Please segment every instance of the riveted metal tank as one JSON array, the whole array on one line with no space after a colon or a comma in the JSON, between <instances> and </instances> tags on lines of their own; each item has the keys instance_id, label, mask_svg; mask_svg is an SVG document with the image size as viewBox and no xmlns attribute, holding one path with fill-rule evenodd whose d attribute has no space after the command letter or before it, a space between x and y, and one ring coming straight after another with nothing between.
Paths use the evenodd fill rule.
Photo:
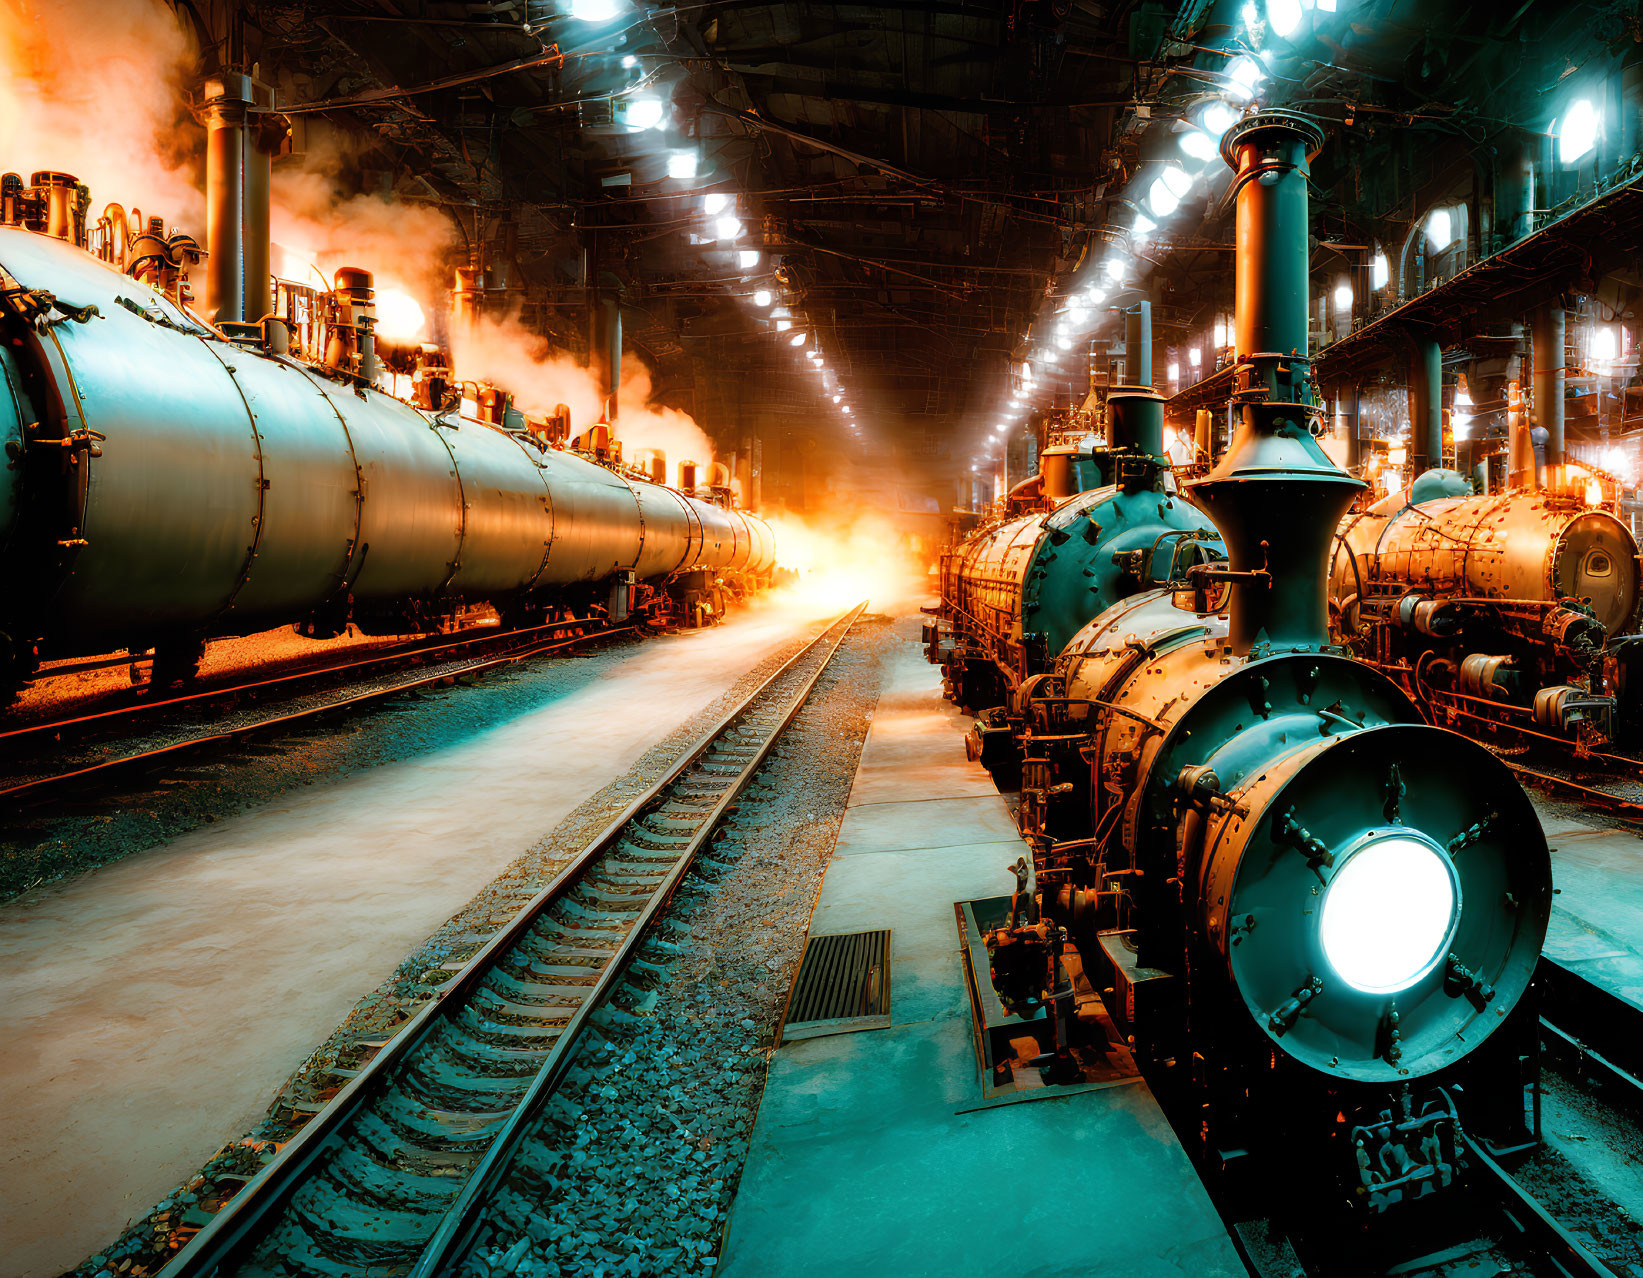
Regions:
<instances>
[{"instance_id":1,"label":"riveted metal tank","mask_svg":"<svg viewBox=\"0 0 1643 1278\"><path fill-rule=\"evenodd\" d=\"M1488 1036L1528 985L1549 918L1551 877L1544 839L1521 787L1489 753L1463 737L1426 726L1418 709L1394 683L1367 666L1332 652L1289 652L1239 659L1226 616L1198 617L1179 608L1169 593L1150 592L1119 604L1086 627L1061 655L1056 671L1069 702L1091 704L1093 770L1110 784L1095 791L1092 822L1106 830L1125 870L1141 872L1135 894L1139 914L1154 921L1174 914L1172 877L1184 866L1190 887L1185 924L1226 963L1225 976L1252 1020L1278 1049L1310 1068L1345 1080L1394 1082L1435 1072L1460 1060ZM1453 871L1459 899L1450 944L1468 972L1494 988L1499 1007L1455 998L1441 961L1398 992L1402 1046L1389 1057L1382 1037L1386 997L1334 976L1320 936L1319 892L1359 849L1393 836L1415 838ZM1167 927L1141 927L1136 963L1166 971L1180 967L1181 941ZM1216 802L1182 825L1190 794L1182 781L1212 777ZM1288 1019L1284 1006L1305 989L1305 1014ZM1453 842L1475 827L1461 855ZM1331 861L1308 856L1316 845ZM1500 906L1509 892L1518 908Z\"/></svg>"},{"instance_id":2,"label":"riveted metal tank","mask_svg":"<svg viewBox=\"0 0 1643 1278\"><path fill-rule=\"evenodd\" d=\"M1609 638L1636 629L1643 581L1636 542L1627 526L1610 513L1547 492L1518 491L1490 496L1440 498L1409 505L1392 499L1342 521L1329 579L1336 608L1377 595L1416 593L1426 596L1553 603L1561 599L1587 599Z\"/></svg>"},{"instance_id":3,"label":"riveted metal tank","mask_svg":"<svg viewBox=\"0 0 1643 1278\"><path fill-rule=\"evenodd\" d=\"M639 580L650 580L692 567L699 561L702 547L702 527L700 517L684 495L653 483L630 480L643 526L643 545L634 571Z\"/></svg>"},{"instance_id":4,"label":"riveted metal tank","mask_svg":"<svg viewBox=\"0 0 1643 1278\"><path fill-rule=\"evenodd\" d=\"M774 571L776 564L776 542L774 532L766 521L752 512L742 511L742 515L752 535L752 548L744 571L755 578L766 578Z\"/></svg>"},{"instance_id":5,"label":"riveted metal tank","mask_svg":"<svg viewBox=\"0 0 1643 1278\"><path fill-rule=\"evenodd\" d=\"M18 513L21 478L20 468L11 463L12 456L20 454L25 419L20 394L19 373L11 352L0 345L0 454L7 458L6 464L0 465L0 553L5 553Z\"/></svg>"},{"instance_id":6,"label":"riveted metal tank","mask_svg":"<svg viewBox=\"0 0 1643 1278\"><path fill-rule=\"evenodd\" d=\"M370 386L326 376L310 366L229 343L165 296L61 241L18 228L0 228L0 266L25 289L10 305L51 307L40 325L16 316L5 322L16 343L0 352L0 441L19 464L0 470L0 538L7 538L7 587L0 604L1 659L13 677L37 644L48 654L100 652L317 619L316 633L346 617L386 626L463 601L494 601L633 571L643 580L659 580L698 563L727 570L753 562L756 537L749 518L649 485L490 424L425 413ZM760 560L769 552L769 529L759 524Z\"/></svg>"},{"instance_id":7,"label":"riveted metal tank","mask_svg":"<svg viewBox=\"0 0 1643 1278\"><path fill-rule=\"evenodd\" d=\"M984 531L960 547L950 567L948 592L952 608L975 626L1000 664L1019 669L1023 643L1040 650L1047 659L1058 653L1089 618L1117 600L1149 586L1179 578L1202 557L1219 555L1219 542L1205 516L1167 484L1129 491L1117 485L1079 494L1049 512L1025 516Z\"/></svg>"}]
</instances>

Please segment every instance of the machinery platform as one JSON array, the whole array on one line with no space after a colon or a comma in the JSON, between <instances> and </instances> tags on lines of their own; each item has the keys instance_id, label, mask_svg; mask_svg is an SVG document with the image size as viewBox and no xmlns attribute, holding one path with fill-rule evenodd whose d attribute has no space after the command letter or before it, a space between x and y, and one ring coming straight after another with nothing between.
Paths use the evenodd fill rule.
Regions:
<instances>
[{"instance_id":1,"label":"machinery platform","mask_svg":"<svg viewBox=\"0 0 1643 1278\"><path fill-rule=\"evenodd\" d=\"M976 1061L969 1004L954 922L954 903L997 895L1013 882L1008 867L1023 851L1005 802L982 767L965 760L962 736L971 721L941 700L939 671L922 661L916 614L896 622L904 644L892 661L811 925L812 935L889 929L893 937L889 1028L786 1042L774 1056L718 1271L744 1278L863 1272L957 1275L1112 1273L1212 1277L1246 1272L1200 1182L1148 1087L1138 1078L1036 1098L988 1102ZM1068 1204L1091 1228L1066 1228Z\"/></svg>"},{"instance_id":2,"label":"machinery platform","mask_svg":"<svg viewBox=\"0 0 1643 1278\"><path fill-rule=\"evenodd\" d=\"M1624 1002L1643 1010L1643 839L1635 828L1593 812L1579 818L1567 814L1567 808L1537 802L1548 843L1552 850L1553 881L1557 892L1543 954L1552 960Z\"/></svg>"}]
</instances>

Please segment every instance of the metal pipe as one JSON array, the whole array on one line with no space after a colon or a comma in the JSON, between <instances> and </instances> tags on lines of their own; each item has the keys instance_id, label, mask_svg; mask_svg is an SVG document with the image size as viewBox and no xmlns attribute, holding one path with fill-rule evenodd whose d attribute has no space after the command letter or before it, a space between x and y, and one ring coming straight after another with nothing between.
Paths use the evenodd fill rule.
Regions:
<instances>
[{"instance_id":1,"label":"metal pipe","mask_svg":"<svg viewBox=\"0 0 1643 1278\"><path fill-rule=\"evenodd\" d=\"M1363 466L1362 444L1360 432L1362 397L1362 385L1356 383L1342 401L1348 408L1349 416L1345 417L1346 433L1346 470L1353 475L1361 478Z\"/></svg>"},{"instance_id":2,"label":"metal pipe","mask_svg":"<svg viewBox=\"0 0 1643 1278\"><path fill-rule=\"evenodd\" d=\"M56 172L37 172L32 175L32 185L46 194L46 216L45 235L83 246L83 238L77 225L76 208L79 183L73 175Z\"/></svg>"},{"instance_id":3,"label":"metal pipe","mask_svg":"<svg viewBox=\"0 0 1643 1278\"><path fill-rule=\"evenodd\" d=\"M1195 423L1194 462L1199 465L1207 465L1213 462L1214 411L1209 409L1200 409L1196 411Z\"/></svg>"},{"instance_id":4,"label":"metal pipe","mask_svg":"<svg viewBox=\"0 0 1643 1278\"><path fill-rule=\"evenodd\" d=\"M1415 338L1410 362L1409 389L1411 424L1411 480L1428 470L1442 467L1442 372L1441 347L1434 338Z\"/></svg>"},{"instance_id":5,"label":"metal pipe","mask_svg":"<svg viewBox=\"0 0 1643 1278\"><path fill-rule=\"evenodd\" d=\"M1254 362L1268 381L1271 399L1296 403L1302 395L1309 360L1308 303L1310 251L1309 199L1305 178L1308 147L1322 141L1315 124L1295 114L1296 124L1280 121L1270 128L1237 127L1223 138L1223 154L1236 169L1235 359ZM1262 112L1243 121L1275 120L1292 113Z\"/></svg>"},{"instance_id":6,"label":"metal pipe","mask_svg":"<svg viewBox=\"0 0 1643 1278\"><path fill-rule=\"evenodd\" d=\"M1529 425L1520 394L1514 394L1508 404L1508 487L1534 489L1539 487L1534 445Z\"/></svg>"},{"instance_id":7,"label":"metal pipe","mask_svg":"<svg viewBox=\"0 0 1643 1278\"><path fill-rule=\"evenodd\" d=\"M1565 311L1559 301L1539 307L1531 316L1531 334L1533 369L1533 418L1535 425L1546 432L1545 447L1546 486L1554 492L1560 492L1564 485L1565 441L1564 437Z\"/></svg>"},{"instance_id":8,"label":"metal pipe","mask_svg":"<svg viewBox=\"0 0 1643 1278\"><path fill-rule=\"evenodd\" d=\"M1147 387L1153 386L1152 349L1152 321L1150 300L1143 299L1135 306L1125 310L1125 357L1126 381L1130 386Z\"/></svg>"},{"instance_id":9,"label":"metal pipe","mask_svg":"<svg viewBox=\"0 0 1643 1278\"><path fill-rule=\"evenodd\" d=\"M604 363L607 420L613 424L617 421L619 413L619 394L622 366L622 322L619 296L611 292L604 297L603 304L605 318L604 327L606 345Z\"/></svg>"},{"instance_id":10,"label":"metal pipe","mask_svg":"<svg viewBox=\"0 0 1643 1278\"><path fill-rule=\"evenodd\" d=\"M271 89L244 74L230 73L208 80L205 85L207 218L206 298L208 314L213 321L257 321L272 311L270 220L271 157L282 149L289 134L289 121L268 111L273 101Z\"/></svg>"},{"instance_id":11,"label":"metal pipe","mask_svg":"<svg viewBox=\"0 0 1643 1278\"><path fill-rule=\"evenodd\" d=\"M1227 567L1208 570L1231 583L1229 640L1234 651L1244 655L1261 644L1277 648L1318 648L1328 645L1327 562L1338 522L1364 485L1328 460L1312 431L1318 409L1310 403L1307 302L1309 257L1308 159L1324 138L1316 123L1290 111L1270 110L1247 116L1224 134L1221 154L1236 172L1231 189L1236 200L1236 321L1238 376L1234 404L1240 419L1238 431L1216 470L1189 485L1193 496L1216 523L1228 551Z\"/></svg>"}]
</instances>

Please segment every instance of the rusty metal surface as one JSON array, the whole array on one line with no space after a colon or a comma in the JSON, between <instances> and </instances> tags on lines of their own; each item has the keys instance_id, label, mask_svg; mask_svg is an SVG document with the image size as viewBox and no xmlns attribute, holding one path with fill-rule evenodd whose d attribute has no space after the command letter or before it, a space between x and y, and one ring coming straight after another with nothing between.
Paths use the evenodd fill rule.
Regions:
<instances>
[{"instance_id":1,"label":"rusty metal surface","mask_svg":"<svg viewBox=\"0 0 1643 1278\"><path fill-rule=\"evenodd\" d=\"M1440 498L1407 507L1386 503L1343 520L1331 566L1331 596L1334 601L1414 591L1435 596L1549 602L1567 598L1588 598L1610 637L1633 627L1640 599L1638 548L1628 528L1610 513L1542 492L1516 492L1494 496Z\"/></svg>"}]
</instances>

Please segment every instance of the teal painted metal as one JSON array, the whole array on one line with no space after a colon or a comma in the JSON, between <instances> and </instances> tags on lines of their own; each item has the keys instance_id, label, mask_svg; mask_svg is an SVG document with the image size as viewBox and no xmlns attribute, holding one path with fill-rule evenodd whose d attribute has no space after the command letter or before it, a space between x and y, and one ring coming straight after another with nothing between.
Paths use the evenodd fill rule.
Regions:
<instances>
[{"instance_id":1,"label":"teal painted metal","mask_svg":"<svg viewBox=\"0 0 1643 1278\"><path fill-rule=\"evenodd\" d=\"M1227 453L1212 473L1188 486L1194 501L1202 505L1223 535L1228 550L1232 649L1241 656L1256 647L1318 649L1330 644L1327 620L1327 557L1335 528L1364 482L1347 475L1325 455L1314 434L1318 409L1311 403L1307 338L1308 156L1323 140L1316 123L1284 110L1251 115L1225 133L1221 153L1236 171L1232 186L1237 202L1237 351L1239 366L1234 404L1241 423Z\"/></svg>"},{"instance_id":2,"label":"teal painted metal","mask_svg":"<svg viewBox=\"0 0 1643 1278\"><path fill-rule=\"evenodd\" d=\"M1176 493L1153 486L1134 491L1108 486L1074 496L1049 513L1034 513L982 531L961 549L948 579L948 602L958 623L1000 669L1027 675L1048 664L1090 619L1125 597L1183 576L1192 563L1223 557L1221 543L1208 517ZM1020 655L1024 648L1031 658L1024 663Z\"/></svg>"},{"instance_id":3,"label":"teal painted metal","mask_svg":"<svg viewBox=\"0 0 1643 1278\"><path fill-rule=\"evenodd\" d=\"M1150 300L1144 300L1124 312L1126 340L1125 367L1127 382L1134 386L1151 388L1153 379L1152 364L1152 321Z\"/></svg>"},{"instance_id":4,"label":"teal painted metal","mask_svg":"<svg viewBox=\"0 0 1643 1278\"><path fill-rule=\"evenodd\" d=\"M1433 338L1420 338L1415 341L1415 350L1411 357L1410 384L1413 452L1415 456L1414 473L1419 474L1442 466L1442 373L1441 346Z\"/></svg>"},{"instance_id":5,"label":"teal painted metal","mask_svg":"<svg viewBox=\"0 0 1643 1278\"><path fill-rule=\"evenodd\" d=\"M1164 442L1164 401L1162 396L1149 387L1122 386L1110 392L1107 399L1109 446L1115 449L1124 449L1135 455L1166 461ZM1148 473L1147 478L1150 487L1151 477Z\"/></svg>"}]
</instances>

